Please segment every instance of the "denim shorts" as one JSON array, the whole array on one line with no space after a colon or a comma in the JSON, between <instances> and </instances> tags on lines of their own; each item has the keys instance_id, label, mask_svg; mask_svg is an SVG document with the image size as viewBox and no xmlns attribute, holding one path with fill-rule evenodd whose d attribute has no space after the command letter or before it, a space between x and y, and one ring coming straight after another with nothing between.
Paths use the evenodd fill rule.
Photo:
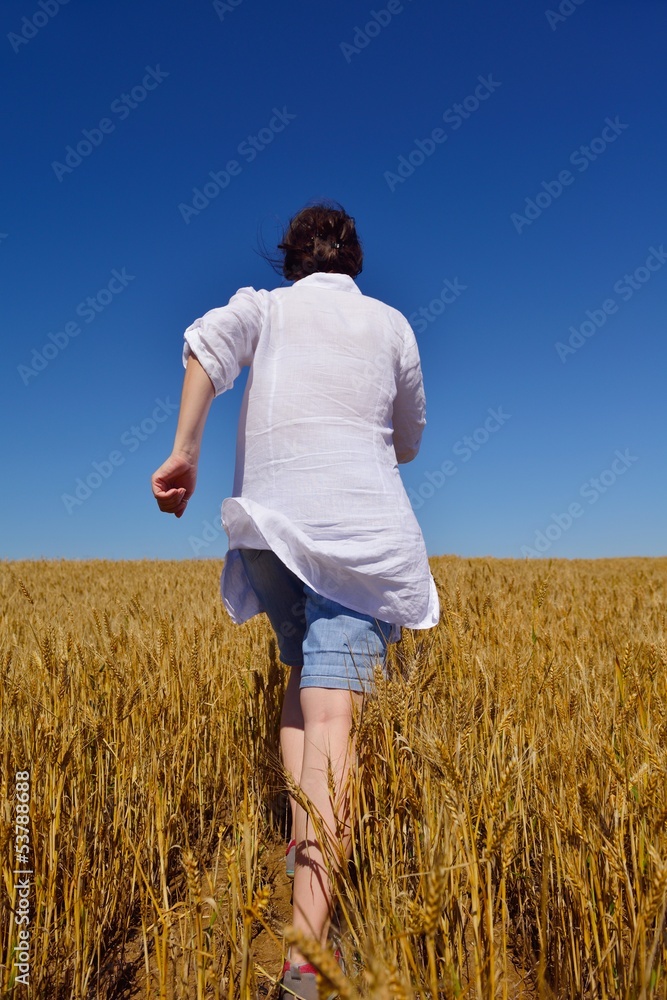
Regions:
<instances>
[{"instance_id":1,"label":"denim shorts","mask_svg":"<svg viewBox=\"0 0 667 1000\"><path fill-rule=\"evenodd\" d=\"M379 662L385 677L387 647L391 624L348 608L330 599L320 596L291 571L270 549L238 549L252 588L265 609L277 639L280 661L291 667L301 667L300 688L313 687L344 689L365 693L371 689L374 678L374 668Z\"/></svg>"}]
</instances>

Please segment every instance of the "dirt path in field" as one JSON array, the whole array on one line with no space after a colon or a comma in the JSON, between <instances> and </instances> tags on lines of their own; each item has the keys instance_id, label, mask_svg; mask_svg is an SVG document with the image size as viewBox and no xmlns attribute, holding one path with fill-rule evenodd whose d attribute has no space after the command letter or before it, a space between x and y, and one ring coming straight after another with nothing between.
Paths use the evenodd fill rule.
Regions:
<instances>
[{"instance_id":1,"label":"dirt path in field","mask_svg":"<svg viewBox=\"0 0 667 1000\"><path fill-rule=\"evenodd\" d=\"M110 1000L156 1000L161 997L157 962L152 948L149 957L149 972L147 973L141 933L137 932L127 946L122 963L113 970L109 970L106 982L112 981L104 995ZM269 922L273 926L290 922L292 914L292 881L285 873L285 845L281 842L268 846L263 860L267 873L267 880L272 889ZM261 929L253 941L253 956L256 973L258 1000L279 1000L277 983L281 976L283 959L279 948L266 930ZM211 872L203 879L202 896L210 895L221 902L224 913L224 893L228 882L223 859L218 874L217 884L212 885ZM177 992L172 984L167 989L166 1000L174 1000L175 996L182 996L182 988ZM196 982L193 974L189 982L188 993L191 998L197 997ZM210 907L203 905L204 926L208 922ZM97 1000L94 990L88 1000Z\"/></svg>"},{"instance_id":2,"label":"dirt path in field","mask_svg":"<svg viewBox=\"0 0 667 1000\"><path fill-rule=\"evenodd\" d=\"M285 844L280 842L267 850L266 862L273 891L271 899L272 924L290 923L292 916L292 880L285 874ZM254 956L259 982L258 997L274 999L278 999L278 987L273 984L278 982L282 974L283 956L267 932L263 929L254 941ZM264 969L267 975L262 983L260 979L260 969Z\"/></svg>"},{"instance_id":3,"label":"dirt path in field","mask_svg":"<svg viewBox=\"0 0 667 1000\"><path fill-rule=\"evenodd\" d=\"M141 935L137 934L127 949L122 970L118 970L116 980L105 996L110 1000L157 1000L160 996L157 964L152 953L149 958L150 973L147 977ZM266 917L271 926L277 927L290 922L292 915L292 881L285 873L285 844L279 842L268 846L263 861L266 873L266 879L272 890L270 907ZM283 956L279 946L266 930L260 929L253 941L253 957L257 987L256 1000L278 1000L278 982L282 973ZM507 1000L536 1000L537 996L531 977L517 969L512 969L505 985L505 990L497 995ZM228 884L223 860L212 896L224 902L224 888ZM192 975L187 994L194 999L197 995L195 979ZM182 989L177 993L173 985L167 989L166 1000L174 1000L175 995L182 996ZM207 906L204 910L205 923L209 912ZM203 891L204 897L210 893L208 888ZM89 1000L95 1000L95 994L91 993Z\"/></svg>"}]
</instances>

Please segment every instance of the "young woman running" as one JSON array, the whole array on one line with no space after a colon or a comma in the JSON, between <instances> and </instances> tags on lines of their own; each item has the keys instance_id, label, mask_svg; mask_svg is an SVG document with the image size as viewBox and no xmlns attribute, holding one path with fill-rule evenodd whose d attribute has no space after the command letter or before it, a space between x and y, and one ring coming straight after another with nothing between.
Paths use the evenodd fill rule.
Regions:
<instances>
[{"instance_id":1,"label":"young woman running","mask_svg":"<svg viewBox=\"0 0 667 1000\"><path fill-rule=\"evenodd\" d=\"M195 486L202 434L212 399L231 387L244 365L250 368L239 419L233 494L222 503L222 522L230 542L220 582L223 604L235 624L266 611L276 635L281 660L290 670L281 715L280 743L284 767L320 814L331 850L325 852L314 835L312 820L290 795L293 837L287 852L294 868L293 926L325 944L332 916L332 887L324 857L350 858L352 845L343 793L355 748L350 736L353 705L360 709L373 683L375 664L386 668L387 643L400 641L401 626L424 630L438 624L439 604L423 538L397 467L417 456L425 423L425 400L418 348L412 328L399 310L363 294L354 280L362 270L363 255L354 220L339 206L315 203L293 216L279 245L281 273L294 284L269 290L241 287L225 306L210 310L185 330L183 388L173 453L152 477L152 489L160 510L182 517ZM318 1000L314 969L294 946L283 969L284 996ZM330 761L338 798L332 804L326 775Z\"/></svg>"}]
</instances>

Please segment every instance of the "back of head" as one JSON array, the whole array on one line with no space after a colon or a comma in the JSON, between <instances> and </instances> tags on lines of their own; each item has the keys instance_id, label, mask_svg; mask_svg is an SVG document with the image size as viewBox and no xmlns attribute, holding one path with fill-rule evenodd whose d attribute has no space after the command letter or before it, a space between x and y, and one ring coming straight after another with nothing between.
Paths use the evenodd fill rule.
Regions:
<instances>
[{"instance_id":1,"label":"back of head","mask_svg":"<svg viewBox=\"0 0 667 1000\"><path fill-rule=\"evenodd\" d=\"M290 221L278 246L283 256L272 264L279 266L286 279L296 281L315 272L345 273L354 278L362 271L363 253L353 220L338 203L318 203L301 209Z\"/></svg>"}]
</instances>

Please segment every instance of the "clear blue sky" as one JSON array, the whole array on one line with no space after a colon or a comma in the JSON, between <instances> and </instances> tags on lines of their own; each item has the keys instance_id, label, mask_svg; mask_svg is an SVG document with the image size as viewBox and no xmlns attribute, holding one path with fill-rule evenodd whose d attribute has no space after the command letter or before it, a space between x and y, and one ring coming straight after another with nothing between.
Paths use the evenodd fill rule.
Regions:
<instances>
[{"instance_id":1,"label":"clear blue sky","mask_svg":"<svg viewBox=\"0 0 667 1000\"><path fill-rule=\"evenodd\" d=\"M5 460L2 558L223 558L228 544L218 518L221 501L231 493L237 420L248 369L213 405L204 437L197 492L181 520L157 510L149 477L171 450L182 381L182 335L187 325L246 285L272 289L283 282L258 255L258 235L274 246L282 225L311 198L335 198L355 217L366 252L360 290L390 303L412 320L420 349L427 399L427 424L419 457L401 468L431 555L592 557L667 554L665 420L667 257L664 70L665 0L565 0L559 5L525 0L430 3L420 0L283 5L263 1L89 4L7 0L0 15L4 131L1 163L0 270L4 356L0 387Z\"/></svg>"}]
</instances>

